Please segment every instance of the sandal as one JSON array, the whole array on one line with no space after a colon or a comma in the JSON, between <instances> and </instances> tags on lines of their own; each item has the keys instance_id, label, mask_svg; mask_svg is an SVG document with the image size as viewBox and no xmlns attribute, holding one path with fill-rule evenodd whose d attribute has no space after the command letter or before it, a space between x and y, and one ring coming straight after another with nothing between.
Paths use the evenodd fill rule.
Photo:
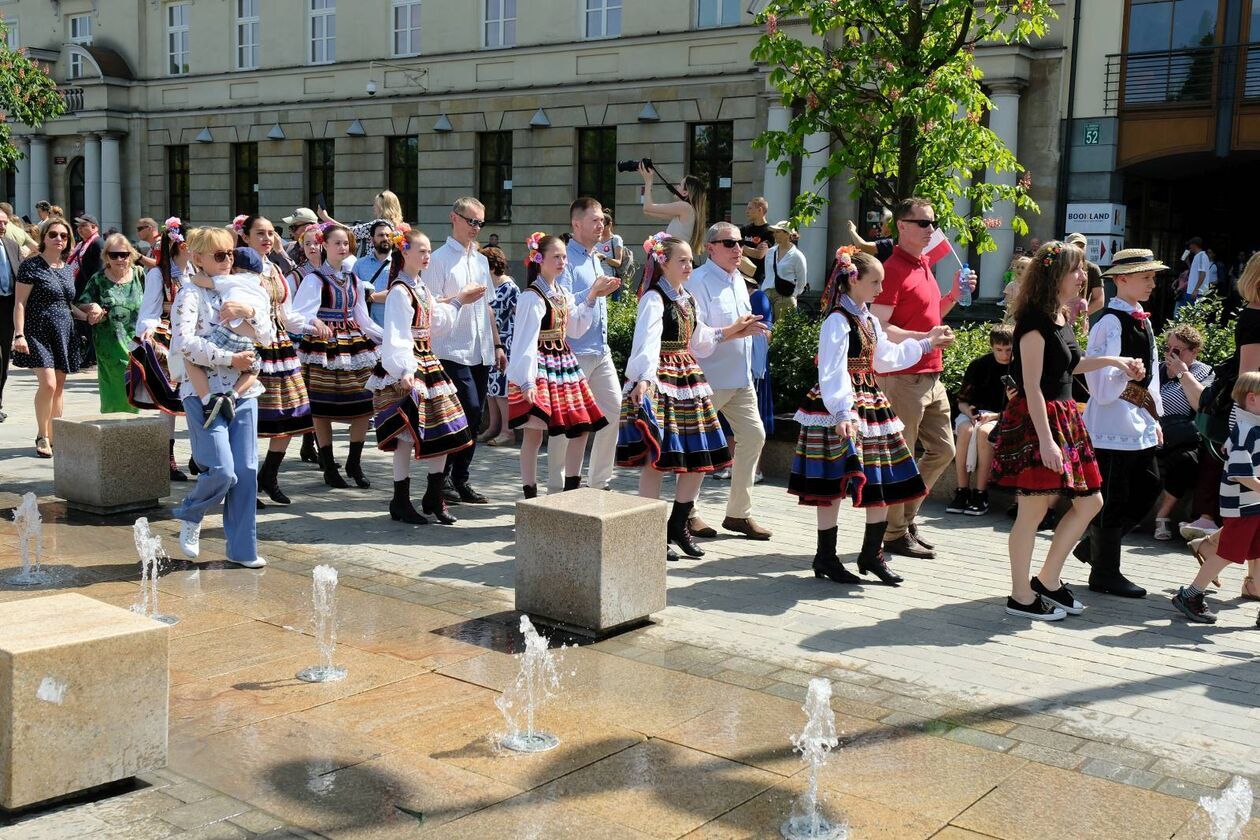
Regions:
<instances>
[{"instance_id":1,"label":"sandal","mask_svg":"<svg viewBox=\"0 0 1260 840\"><path fill-rule=\"evenodd\" d=\"M1204 559L1199 549L1208 538L1204 537L1186 543L1192 552L1200 567L1204 564ZM1221 586L1219 579L1214 578L1211 583L1219 589ZM1244 582L1244 597L1246 597L1246 580L1251 580L1248 577Z\"/></svg>"},{"instance_id":2,"label":"sandal","mask_svg":"<svg viewBox=\"0 0 1260 840\"><path fill-rule=\"evenodd\" d=\"M505 435L499 435L487 440L485 444L492 447L509 446L516 444L515 433Z\"/></svg>"},{"instance_id":3,"label":"sandal","mask_svg":"<svg viewBox=\"0 0 1260 840\"><path fill-rule=\"evenodd\" d=\"M1244 578L1241 594L1241 597L1245 600L1260 601L1260 587L1257 587L1253 577L1248 576Z\"/></svg>"},{"instance_id":4,"label":"sandal","mask_svg":"<svg viewBox=\"0 0 1260 840\"><path fill-rule=\"evenodd\" d=\"M48 438L44 436L38 436L35 440L35 448L37 456L41 458L53 458L53 453L52 448Z\"/></svg>"}]
</instances>

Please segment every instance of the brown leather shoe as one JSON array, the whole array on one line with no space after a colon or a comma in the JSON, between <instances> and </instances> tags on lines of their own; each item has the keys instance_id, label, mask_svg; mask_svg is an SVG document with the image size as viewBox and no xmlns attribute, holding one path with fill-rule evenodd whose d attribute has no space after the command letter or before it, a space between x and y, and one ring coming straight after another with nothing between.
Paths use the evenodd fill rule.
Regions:
<instances>
[{"instance_id":1,"label":"brown leather shoe","mask_svg":"<svg viewBox=\"0 0 1260 840\"><path fill-rule=\"evenodd\" d=\"M713 528L705 523L699 516L693 514L688 521L688 530L693 537L712 538L717 537L717 531Z\"/></svg>"},{"instance_id":2,"label":"brown leather shoe","mask_svg":"<svg viewBox=\"0 0 1260 840\"><path fill-rule=\"evenodd\" d=\"M884 542L884 549L886 553L918 559L934 559L935 555L933 551L924 547L907 533L900 537L893 540Z\"/></svg>"},{"instance_id":3,"label":"brown leather shoe","mask_svg":"<svg viewBox=\"0 0 1260 840\"><path fill-rule=\"evenodd\" d=\"M741 518L725 517L721 526L726 530L741 534L750 539L763 541L770 540L771 532L760 526L751 518Z\"/></svg>"},{"instance_id":4,"label":"brown leather shoe","mask_svg":"<svg viewBox=\"0 0 1260 840\"><path fill-rule=\"evenodd\" d=\"M911 537L920 545L930 551L934 551L935 546L927 541L923 538L916 523L910 523L908 532Z\"/></svg>"}]
</instances>

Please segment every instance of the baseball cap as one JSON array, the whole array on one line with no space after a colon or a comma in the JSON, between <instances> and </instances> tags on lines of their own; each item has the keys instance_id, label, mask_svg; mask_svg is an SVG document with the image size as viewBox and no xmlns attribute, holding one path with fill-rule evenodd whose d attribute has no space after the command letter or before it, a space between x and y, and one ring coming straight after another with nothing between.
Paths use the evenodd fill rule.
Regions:
<instances>
[{"instance_id":1,"label":"baseball cap","mask_svg":"<svg viewBox=\"0 0 1260 840\"><path fill-rule=\"evenodd\" d=\"M282 220L285 224L291 226L295 224L317 224L319 220L316 214L311 209L303 207L298 207L291 216L285 217Z\"/></svg>"}]
</instances>

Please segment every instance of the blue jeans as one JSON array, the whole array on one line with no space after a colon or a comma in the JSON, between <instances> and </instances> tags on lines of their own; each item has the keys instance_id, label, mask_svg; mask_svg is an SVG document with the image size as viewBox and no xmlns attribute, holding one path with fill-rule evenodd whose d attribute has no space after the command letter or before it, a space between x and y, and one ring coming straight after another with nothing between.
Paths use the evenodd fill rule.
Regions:
<instances>
[{"instance_id":1,"label":"blue jeans","mask_svg":"<svg viewBox=\"0 0 1260 840\"><path fill-rule=\"evenodd\" d=\"M226 557L231 560L252 560L256 558L257 434L257 400L252 398L237 402L233 421L229 424L218 416L207 430L195 419L204 415L200 398L193 396L183 399L193 456L197 464L204 470L183 500L173 511L174 518L200 524L209 509L224 501L223 521L226 538Z\"/></svg>"}]
</instances>

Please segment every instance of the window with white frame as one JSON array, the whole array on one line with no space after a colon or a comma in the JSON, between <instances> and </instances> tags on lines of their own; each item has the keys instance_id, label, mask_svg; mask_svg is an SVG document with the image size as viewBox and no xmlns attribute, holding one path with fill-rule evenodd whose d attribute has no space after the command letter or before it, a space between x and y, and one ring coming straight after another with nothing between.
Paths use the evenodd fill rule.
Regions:
<instances>
[{"instance_id":1,"label":"window with white frame","mask_svg":"<svg viewBox=\"0 0 1260 840\"><path fill-rule=\"evenodd\" d=\"M484 0L485 19L484 28L484 46L488 48L516 46L516 0Z\"/></svg>"},{"instance_id":2,"label":"window with white frame","mask_svg":"<svg viewBox=\"0 0 1260 840\"><path fill-rule=\"evenodd\" d=\"M310 43L308 57L308 62L312 64L331 63L335 61L336 9L336 0L309 0L309 25Z\"/></svg>"},{"instance_id":3,"label":"window with white frame","mask_svg":"<svg viewBox=\"0 0 1260 840\"><path fill-rule=\"evenodd\" d=\"M585 37L590 39L621 36L621 22L622 0L585 0Z\"/></svg>"},{"instance_id":4,"label":"window with white frame","mask_svg":"<svg viewBox=\"0 0 1260 840\"><path fill-rule=\"evenodd\" d=\"M189 73L189 41L190 37L189 22L190 2L177 2L166 6L166 25L168 68L168 75L183 75Z\"/></svg>"},{"instance_id":5,"label":"window with white frame","mask_svg":"<svg viewBox=\"0 0 1260 840\"><path fill-rule=\"evenodd\" d=\"M236 69L243 70L257 69L259 65L259 26L258 5L261 0L236 0Z\"/></svg>"},{"instance_id":6,"label":"window with white frame","mask_svg":"<svg viewBox=\"0 0 1260 840\"><path fill-rule=\"evenodd\" d=\"M393 0L392 6L393 22L394 56L409 56L418 55L421 51L421 0Z\"/></svg>"},{"instance_id":7,"label":"window with white frame","mask_svg":"<svg viewBox=\"0 0 1260 840\"><path fill-rule=\"evenodd\" d=\"M697 25L702 28L735 25L740 22L741 0L699 0Z\"/></svg>"},{"instance_id":8,"label":"window with white frame","mask_svg":"<svg viewBox=\"0 0 1260 840\"><path fill-rule=\"evenodd\" d=\"M70 15L68 21L69 36L67 40L71 43L83 46L90 45L92 41L92 22L90 14ZM84 59L82 55L72 53L70 64L70 78L75 79L79 78L83 75L84 65Z\"/></svg>"},{"instance_id":9,"label":"window with white frame","mask_svg":"<svg viewBox=\"0 0 1260 840\"><path fill-rule=\"evenodd\" d=\"M5 18L4 22L5 28L5 38L7 47L11 50L16 50L20 47L19 26L19 21L15 18Z\"/></svg>"}]
</instances>

